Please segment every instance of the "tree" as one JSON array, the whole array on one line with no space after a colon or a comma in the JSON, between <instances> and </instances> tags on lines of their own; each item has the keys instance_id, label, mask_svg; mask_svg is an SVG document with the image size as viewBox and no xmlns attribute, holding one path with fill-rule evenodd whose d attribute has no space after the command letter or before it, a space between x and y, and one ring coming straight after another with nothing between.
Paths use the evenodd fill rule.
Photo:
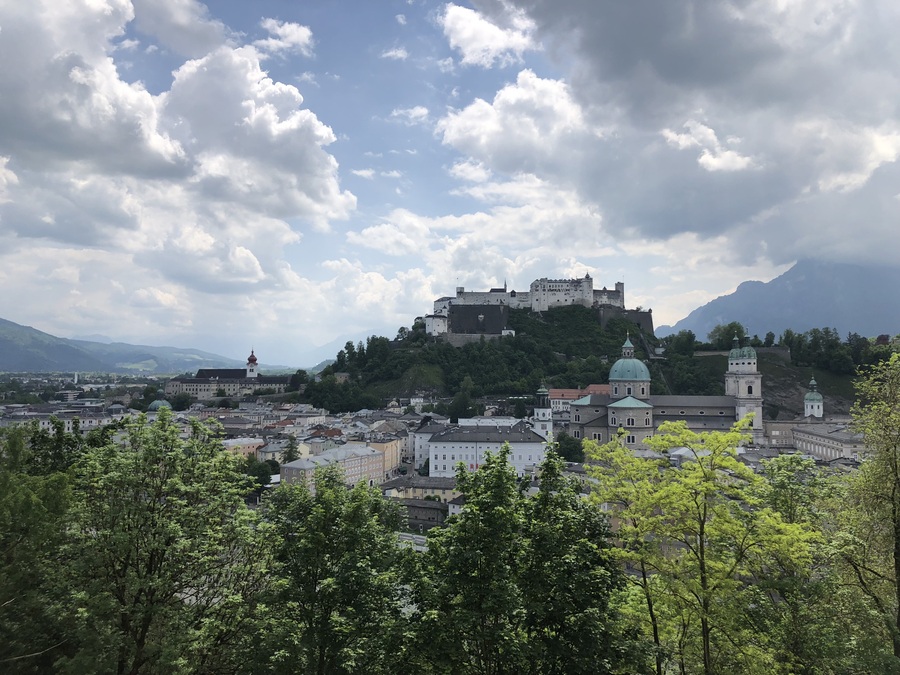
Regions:
<instances>
[{"instance_id":1,"label":"tree","mask_svg":"<svg viewBox=\"0 0 900 675\"><path fill-rule=\"evenodd\" d=\"M188 392L180 392L173 397L172 402L172 408L176 411L182 411L187 409L191 404L194 399Z\"/></svg>"},{"instance_id":2,"label":"tree","mask_svg":"<svg viewBox=\"0 0 900 675\"><path fill-rule=\"evenodd\" d=\"M616 538L620 544L616 551L622 565L633 572L625 578L636 588L643 608L637 611L639 628L650 635L654 648L653 659L657 675L662 675L667 654L675 650L671 644L665 644L663 620L659 615L659 605L663 604L664 587L660 582L659 572L664 568L664 552L659 534L660 526L660 493L667 464L665 457L638 456L622 442L625 433L623 428L617 438L602 446L589 440L584 443L585 453L592 461L586 469L596 482L591 497L595 502L606 505L615 515L617 521Z\"/></svg>"},{"instance_id":3,"label":"tree","mask_svg":"<svg viewBox=\"0 0 900 675\"><path fill-rule=\"evenodd\" d=\"M799 564L809 557L809 530L804 525L787 523L779 514L760 499L762 478L737 459L736 448L745 438L749 417L726 432L695 433L682 422L662 424L658 434L646 440L654 455L637 456L616 439L601 447L588 443L588 454L596 460L591 472L597 480L596 499L607 504L617 523L618 554L629 570L635 601L631 605L636 625L651 636L655 645L657 673L666 672L668 659L675 659L681 672L721 672L772 671L776 658L764 634L748 619L757 603L752 580L763 578L776 562L784 559ZM669 466L669 451L677 448L689 451L677 468Z\"/></svg>"},{"instance_id":4,"label":"tree","mask_svg":"<svg viewBox=\"0 0 900 675\"><path fill-rule=\"evenodd\" d=\"M686 356L692 356L695 350L696 344L696 336L691 330L683 330L678 333L667 338L667 353L672 354L678 354Z\"/></svg>"},{"instance_id":5,"label":"tree","mask_svg":"<svg viewBox=\"0 0 900 675\"><path fill-rule=\"evenodd\" d=\"M894 656L900 660L900 354L895 353L888 359L866 369L857 383L858 400L852 410L855 428L864 435L867 454L851 490L853 510L862 517L850 522L852 538L844 548L843 558L852 571L860 590L883 619L889 630Z\"/></svg>"},{"instance_id":6,"label":"tree","mask_svg":"<svg viewBox=\"0 0 900 675\"><path fill-rule=\"evenodd\" d=\"M624 663L627 642L620 633L611 597L624 581L608 543L608 522L599 508L582 499L573 483L563 478L561 460L551 451L541 467L541 486L536 497L526 497L517 484L516 474L509 461L509 446L495 454L490 452L477 472L458 468L457 484L467 498L461 514L450 519L446 528L431 530L416 590L414 623L419 632L420 667L442 673L476 673L480 674L610 672Z\"/></svg>"},{"instance_id":7,"label":"tree","mask_svg":"<svg viewBox=\"0 0 900 675\"><path fill-rule=\"evenodd\" d=\"M58 550L65 538L71 492L68 476L60 472L32 472L35 467L43 468L45 463L33 461L28 432L25 428L0 429L0 667L5 672L36 673L51 672L54 664L68 645L63 617L65 604L64 596L55 580L59 571L54 564Z\"/></svg>"},{"instance_id":8,"label":"tree","mask_svg":"<svg viewBox=\"0 0 900 675\"><path fill-rule=\"evenodd\" d=\"M270 556L267 545L269 527L243 504L248 482L239 469L240 459L225 451L207 428L195 423L190 439L183 441L169 411L161 410L154 424L142 417L128 426L126 441L88 450L75 467L72 524L60 574L69 590L74 626L72 638L77 647L62 666L72 672L132 673L183 672L212 673L233 671L236 646L252 624L258 595L266 584Z\"/></svg>"},{"instance_id":9,"label":"tree","mask_svg":"<svg viewBox=\"0 0 900 675\"><path fill-rule=\"evenodd\" d=\"M668 594L679 615L686 620L678 649L682 661L697 661L705 674L741 671L751 664L764 665L772 659L771 653L746 620L747 611L751 606L747 580L764 575L776 556L801 561L809 557L809 532L803 526L786 523L777 512L762 503L758 496L762 478L737 459L737 447L748 438L745 433L751 420L747 416L726 432L696 432L689 430L684 422L666 422L646 443L653 450L664 455L674 448L685 448L690 452L677 470L667 470L659 490L657 505L662 517L656 521L654 536L665 553L660 559Z\"/></svg>"},{"instance_id":10,"label":"tree","mask_svg":"<svg viewBox=\"0 0 900 675\"><path fill-rule=\"evenodd\" d=\"M277 573L282 582L270 597L271 616L262 639L269 645L270 665L276 672L300 672L321 675L359 673L392 673L402 671L407 580L404 576L404 560L412 553L398 545L396 533L401 527L401 513L396 503L384 499L378 490L360 483L348 491L339 468L330 467L316 471L311 487L304 483L279 486L265 505L265 519L273 523L278 543L276 553Z\"/></svg>"},{"instance_id":11,"label":"tree","mask_svg":"<svg viewBox=\"0 0 900 675\"><path fill-rule=\"evenodd\" d=\"M739 322L734 321L727 324L720 324L714 327L709 333L707 337L710 344L717 350L729 350L736 336L741 343L747 334L746 328Z\"/></svg>"},{"instance_id":12,"label":"tree","mask_svg":"<svg viewBox=\"0 0 900 675\"><path fill-rule=\"evenodd\" d=\"M562 459L569 462L580 463L585 461L585 454L583 448L582 439L574 438L565 432L561 432L555 437L556 445L556 450Z\"/></svg>"},{"instance_id":13,"label":"tree","mask_svg":"<svg viewBox=\"0 0 900 675\"><path fill-rule=\"evenodd\" d=\"M287 445L285 446L281 456L281 464L287 464L299 458L298 442L295 435L291 434L288 438Z\"/></svg>"}]
</instances>

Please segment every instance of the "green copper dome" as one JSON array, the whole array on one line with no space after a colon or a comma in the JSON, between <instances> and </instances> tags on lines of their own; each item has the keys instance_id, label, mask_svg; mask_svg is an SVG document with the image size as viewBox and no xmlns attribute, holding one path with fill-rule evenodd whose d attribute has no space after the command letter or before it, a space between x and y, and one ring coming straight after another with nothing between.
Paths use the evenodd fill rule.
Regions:
<instances>
[{"instance_id":1,"label":"green copper dome","mask_svg":"<svg viewBox=\"0 0 900 675\"><path fill-rule=\"evenodd\" d=\"M736 334L733 339L733 346L729 353L729 360L746 359L756 359L757 355L755 351L751 346L742 347Z\"/></svg>"},{"instance_id":2,"label":"green copper dome","mask_svg":"<svg viewBox=\"0 0 900 675\"><path fill-rule=\"evenodd\" d=\"M623 345L621 358L617 360L610 370L609 381L647 381L651 380L649 371L646 365L640 360L634 357L634 347L628 337Z\"/></svg>"},{"instance_id":3,"label":"green copper dome","mask_svg":"<svg viewBox=\"0 0 900 675\"><path fill-rule=\"evenodd\" d=\"M823 395L817 391L817 384L814 378L809 382L810 391L805 395L804 400L806 402L823 402Z\"/></svg>"}]
</instances>

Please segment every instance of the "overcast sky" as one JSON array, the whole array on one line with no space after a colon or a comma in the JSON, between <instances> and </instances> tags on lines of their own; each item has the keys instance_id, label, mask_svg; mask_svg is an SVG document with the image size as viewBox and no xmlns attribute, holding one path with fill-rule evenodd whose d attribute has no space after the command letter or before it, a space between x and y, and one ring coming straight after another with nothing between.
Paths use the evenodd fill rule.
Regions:
<instances>
[{"instance_id":1,"label":"overcast sky","mask_svg":"<svg viewBox=\"0 0 900 675\"><path fill-rule=\"evenodd\" d=\"M476 0L457 4L410 0L215 0L0 0L0 317L63 336L98 334L125 341L195 347L239 358L254 347L262 364L312 365L318 346L371 333L391 336L457 287L525 289L534 278L592 275L599 287L625 281L627 305L652 307L657 325L672 323L747 279L770 280L802 257L895 264L900 248L900 40L900 4L893 0Z\"/></svg>"}]
</instances>

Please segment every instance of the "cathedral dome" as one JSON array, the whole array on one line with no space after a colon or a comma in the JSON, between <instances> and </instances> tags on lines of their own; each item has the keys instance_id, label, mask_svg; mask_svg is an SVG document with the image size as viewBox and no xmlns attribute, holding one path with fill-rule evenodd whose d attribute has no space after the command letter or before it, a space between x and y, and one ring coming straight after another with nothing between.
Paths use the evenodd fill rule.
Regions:
<instances>
[{"instance_id":1,"label":"cathedral dome","mask_svg":"<svg viewBox=\"0 0 900 675\"><path fill-rule=\"evenodd\" d=\"M609 378L609 382L618 381L648 381L651 379L649 371L646 365L640 360L634 357L634 348L629 338L625 340L627 341L623 344L622 357L615 362L610 371Z\"/></svg>"}]
</instances>

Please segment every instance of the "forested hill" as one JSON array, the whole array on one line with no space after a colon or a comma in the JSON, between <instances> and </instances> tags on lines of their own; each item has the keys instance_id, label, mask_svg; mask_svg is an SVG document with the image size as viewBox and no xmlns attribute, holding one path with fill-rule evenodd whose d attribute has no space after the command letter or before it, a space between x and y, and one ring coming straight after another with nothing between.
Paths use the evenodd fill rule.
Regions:
<instances>
[{"instance_id":1,"label":"forested hill","mask_svg":"<svg viewBox=\"0 0 900 675\"><path fill-rule=\"evenodd\" d=\"M308 384L307 397L314 403L335 411L382 406L385 398L410 395L421 392L438 396L451 396L466 387L470 396L501 395L531 395L543 384L554 387L582 387L588 384L607 381L610 366L621 353L622 345L629 332L641 358L647 358L644 342L649 346L658 344L653 336L641 337L635 324L622 320L612 320L603 330L596 313L587 308L576 306L551 310L540 315L524 310L510 310L509 324L516 332L515 336L477 342L460 348L432 340L424 333L424 324L417 324L410 330L402 329L395 340L372 336L364 343L348 344L337 354L335 363L323 371L323 381ZM349 373L349 382L339 384L331 375L343 372Z\"/></svg>"},{"instance_id":2,"label":"forested hill","mask_svg":"<svg viewBox=\"0 0 900 675\"><path fill-rule=\"evenodd\" d=\"M370 337L365 344L348 342L336 356L335 362L324 370L322 381L308 383L305 396L314 404L336 412L382 407L388 399L422 394L446 398L465 391L469 398L489 397L530 396L540 387L581 388L593 383L607 383L609 370L621 353L622 344L630 333L638 357L649 363L653 392L663 394L708 395L724 394L725 355L736 325L744 335L739 323L722 326L722 344L701 343L688 330L661 341L642 333L635 324L622 320L612 321L602 329L596 313L579 305L536 314L523 310L510 310L509 323L517 335L494 340L485 340L458 348L429 339L422 324L400 330L396 338ZM853 333L846 344L832 331L816 329L800 334L787 331L781 337L786 343L781 351L769 353L761 349L759 364L764 376L765 416L792 417L802 412L802 399L812 375L816 377L830 413L847 412L854 395L853 382L855 368L887 358L893 348L872 343ZM647 351L661 345L668 347L667 358L651 358ZM348 381L339 382L334 373L348 373Z\"/></svg>"}]
</instances>

